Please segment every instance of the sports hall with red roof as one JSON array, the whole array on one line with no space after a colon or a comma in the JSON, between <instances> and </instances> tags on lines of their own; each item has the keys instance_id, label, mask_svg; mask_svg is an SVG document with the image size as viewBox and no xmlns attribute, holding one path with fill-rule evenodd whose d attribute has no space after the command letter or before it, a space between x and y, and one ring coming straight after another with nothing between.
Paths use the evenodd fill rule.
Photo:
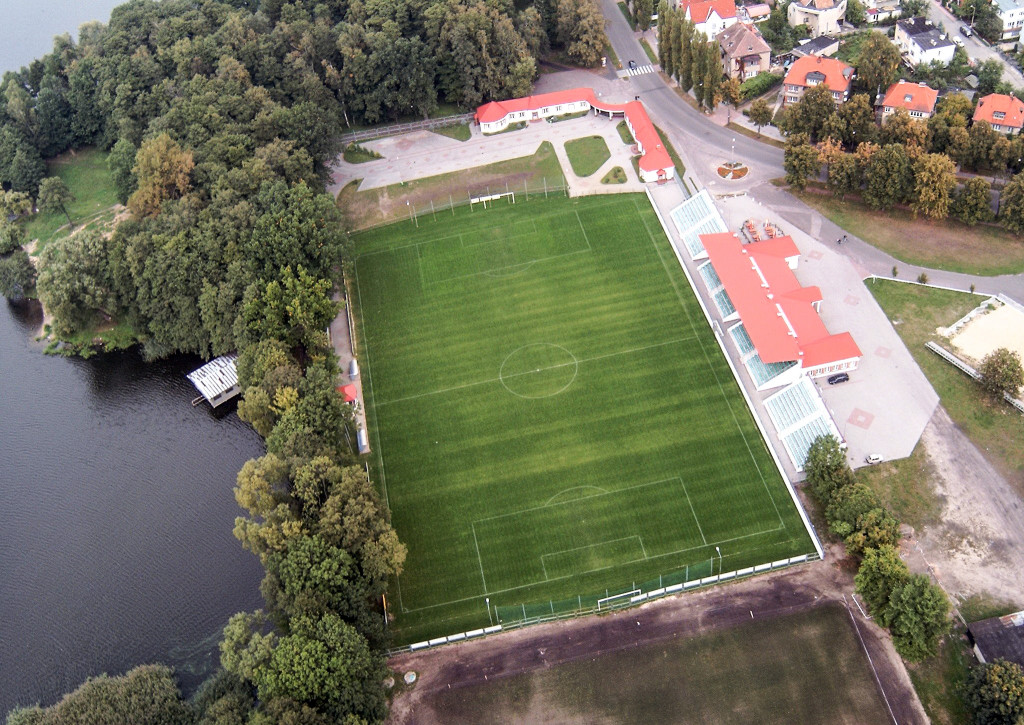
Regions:
<instances>
[{"instance_id":1,"label":"sports hall with red roof","mask_svg":"<svg viewBox=\"0 0 1024 725\"><path fill-rule=\"evenodd\" d=\"M650 182L674 178L675 170L674 165L641 101L633 101L623 104L613 104L599 100L591 87L574 89L486 103L476 110L475 119L484 134L501 132L512 123L537 121L553 116L569 114L593 109L610 117L622 114L636 142L641 155L638 163L643 181Z\"/></svg>"}]
</instances>

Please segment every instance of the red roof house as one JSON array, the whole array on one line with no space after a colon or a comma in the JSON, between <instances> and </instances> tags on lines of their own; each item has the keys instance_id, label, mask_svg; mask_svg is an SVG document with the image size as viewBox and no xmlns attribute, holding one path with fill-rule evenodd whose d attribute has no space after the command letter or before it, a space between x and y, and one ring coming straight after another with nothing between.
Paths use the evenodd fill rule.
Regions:
<instances>
[{"instance_id":1,"label":"red roof house","mask_svg":"<svg viewBox=\"0 0 1024 725\"><path fill-rule=\"evenodd\" d=\"M500 132L511 123L536 121L549 117L593 109L610 116L622 114L642 154L638 164L644 181L655 181L673 178L675 173L674 165L642 103L636 100L623 104L608 103L597 98L592 88L578 88L570 90L553 92L502 101L492 101L477 108L475 119L485 134Z\"/></svg>"},{"instance_id":2,"label":"red roof house","mask_svg":"<svg viewBox=\"0 0 1024 725\"><path fill-rule=\"evenodd\" d=\"M923 83L911 83L901 80L890 86L881 103L883 120L900 108L906 110L912 117L920 119L928 119L934 112L939 92Z\"/></svg>"},{"instance_id":3,"label":"red roof house","mask_svg":"<svg viewBox=\"0 0 1024 725\"><path fill-rule=\"evenodd\" d=\"M833 334L828 331L818 314L822 295L819 287L802 287L791 269L800 253L791 237L785 236L744 245L735 234L727 232L700 236L712 264L763 363L781 363L796 361L807 375L818 376L855 368L862 353L848 332Z\"/></svg>"},{"instance_id":4,"label":"red roof house","mask_svg":"<svg viewBox=\"0 0 1024 725\"><path fill-rule=\"evenodd\" d=\"M1024 102L1013 96L994 93L984 96L978 103L973 118L973 122L985 121L989 123L993 129L1001 133L1009 133L1020 130L1024 124Z\"/></svg>"},{"instance_id":5,"label":"red roof house","mask_svg":"<svg viewBox=\"0 0 1024 725\"><path fill-rule=\"evenodd\" d=\"M713 38L725 29L737 22L737 12L734 0L680 0L677 6L684 11L685 17L694 23L697 32L702 32L709 38Z\"/></svg>"},{"instance_id":6,"label":"red roof house","mask_svg":"<svg viewBox=\"0 0 1024 725\"><path fill-rule=\"evenodd\" d=\"M854 74L854 68L837 59L810 55L806 55L793 62L784 80L784 105L788 105L799 101L808 88L824 83L830 89L837 104L841 104L848 98Z\"/></svg>"}]
</instances>

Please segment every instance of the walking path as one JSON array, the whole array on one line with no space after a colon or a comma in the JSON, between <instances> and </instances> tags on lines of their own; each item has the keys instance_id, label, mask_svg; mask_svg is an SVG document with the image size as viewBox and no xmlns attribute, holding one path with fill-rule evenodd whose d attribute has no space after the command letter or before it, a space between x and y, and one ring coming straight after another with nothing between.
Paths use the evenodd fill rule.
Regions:
<instances>
[{"instance_id":1,"label":"walking path","mask_svg":"<svg viewBox=\"0 0 1024 725\"><path fill-rule=\"evenodd\" d=\"M328 332L331 343L338 358L340 370L339 386L350 384L355 385L357 390L357 399L354 412L358 430L366 430L365 408L361 376L354 378L350 376L350 366L355 357L349 315L348 302L336 291L333 298L337 302L344 304L343 308L333 321L329 324ZM369 451L367 437L367 448L359 452L363 453Z\"/></svg>"}]
</instances>

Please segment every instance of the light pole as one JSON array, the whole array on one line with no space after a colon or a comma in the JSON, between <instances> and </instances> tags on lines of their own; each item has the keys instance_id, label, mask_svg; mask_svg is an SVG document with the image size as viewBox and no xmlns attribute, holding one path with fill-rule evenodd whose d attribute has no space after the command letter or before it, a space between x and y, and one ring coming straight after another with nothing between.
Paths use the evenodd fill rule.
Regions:
<instances>
[{"instance_id":1,"label":"light pole","mask_svg":"<svg viewBox=\"0 0 1024 725\"><path fill-rule=\"evenodd\" d=\"M722 557L721 553L720 548L721 547L717 546L715 548L718 554L720 562L719 571L719 576L721 575L722 571Z\"/></svg>"},{"instance_id":2,"label":"light pole","mask_svg":"<svg viewBox=\"0 0 1024 725\"><path fill-rule=\"evenodd\" d=\"M489 604L489 597L485 598L488 614L490 626L491 624L493 627L493 621L491 612Z\"/></svg>"},{"instance_id":3,"label":"light pole","mask_svg":"<svg viewBox=\"0 0 1024 725\"><path fill-rule=\"evenodd\" d=\"M732 138L731 147L731 154L730 159L734 164L735 162L735 137Z\"/></svg>"}]
</instances>

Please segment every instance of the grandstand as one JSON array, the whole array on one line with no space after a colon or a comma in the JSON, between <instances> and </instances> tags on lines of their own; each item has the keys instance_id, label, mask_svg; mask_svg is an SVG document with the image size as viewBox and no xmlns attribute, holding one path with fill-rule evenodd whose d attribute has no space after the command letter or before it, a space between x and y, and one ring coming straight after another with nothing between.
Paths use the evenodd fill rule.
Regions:
<instances>
[{"instance_id":1,"label":"grandstand","mask_svg":"<svg viewBox=\"0 0 1024 725\"><path fill-rule=\"evenodd\" d=\"M713 203L707 190L702 190L671 211L670 215L691 258L693 260L707 258L707 253L701 241L702 235L726 232L728 228L722 216Z\"/></svg>"},{"instance_id":2,"label":"grandstand","mask_svg":"<svg viewBox=\"0 0 1024 725\"><path fill-rule=\"evenodd\" d=\"M816 438L823 435L833 435L838 441L842 438L833 420L813 383L805 376L801 376L797 380L765 400L764 405L781 440L789 457L798 471L803 469L809 448Z\"/></svg>"},{"instance_id":3,"label":"grandstand","mask_svg":"<svg viewBox=\"0 0 1024 725\"><path fill-rule=\"evenodd\" d=\"M854 369L859 362L860 350L849 333L830 334L818 315L822 297L819 287L802 287L792 271L798 266L799 251L792 239L786 236L744 245L735 234L719 232L699 235L697 242L709 261L699 267L699 272L725 324L737 322L728 329L739 354L758 391L789 384L803 374L816 377ZM687 206L700 196L691 199L672 212L679 229L690 222L702 227L716 217L697 205Z\"/></svg>"}]
</instances>

